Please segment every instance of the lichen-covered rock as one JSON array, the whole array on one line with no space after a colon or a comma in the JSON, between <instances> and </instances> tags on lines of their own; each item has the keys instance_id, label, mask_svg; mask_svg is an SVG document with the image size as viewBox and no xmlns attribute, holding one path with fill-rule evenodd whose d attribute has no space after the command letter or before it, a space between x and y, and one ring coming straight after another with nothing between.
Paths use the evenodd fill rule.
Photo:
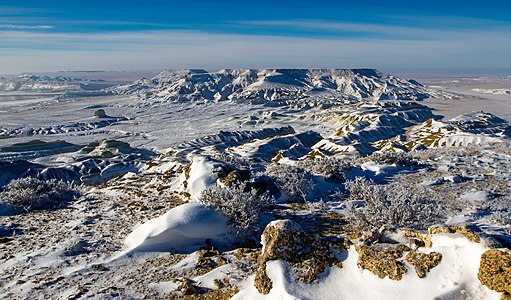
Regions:
<instances>
[{"instance_id":1,"label":"lichen-covered rock","mask_svg":"<svg viewBox=\"0 0 511 300\"><path fill-rule=\"evenodd\" d=\"M478 275L478 278L482 284L495 291L511 294L511 254L498 250L489 250L482 254L480 264Z\"/></svg>"},{"instance_id":2,"label":"lichen-covered rock","mask_svg":"<svg viewBox=\"0 0 511 300\"><path fill-rule=\"evenodd\" d=\"M290 220L279 220L270 223L264 230L262 237L262 243L263 245L262 254L259 258L260 264L264 263L271 260L279 259L283 259L289 262L296 262L302 259L305 255L309 254L312 250L310 246L312 242L311 238L306 235L298 224Z\"/></svg>"},{"instance_id":3,"label":"lichen-covered rock","mask_svg":"<svg viewBox=\"0 0 511 300\"><path fill-rule=\"evenodd\" d=\"M415 271L420 278L424 278L431 269L435 267L441 262L442 258L442 254L437 252L425 253L421 253L413 250L408 253L406 257L406 261L415 267Z\"/></svg>"},{"instance_id":4,"label":"lichen-covered rock","mask_svg":"<svg viewBox=\"0 0 511 300\"><path fill-rule=\"evenodd\" d=\"M248 180L250 177L250 173L247 174L247 170L231 170L231 171L226 174L228 175L220 176L219 174L219 179L217 180L225 186L230 187L241 182Z\"/></svg>"},{"instance_id":5,"label":"lichen-covered rock","mask_svg":"<svg viewBox=\"0 0 511 300\"><path fill-rule=\"evenodd\" d=\"M262 242L263 246L262 253L259 257L258 262L259 266L254 283L259 292L263 294L268 294L272 287L272 283L266 272L266 262L278 259L283 259L289 262L298 262L300 258L309 253L310 253L311 249L309 246L311 241L298 224L290 220L279 220L270 223L264 230L262 237Z\"/></svg>"},{"instance_id":6,"label":"lichen-covered rock","mask_svg":"<svg viewBox=\"0 0 511 300\"><path fill-rule=\"evenodd\" d=\"M208 245L203 247L197 251L197 256L198 256L194 271L191 273L194 275L203 275L209 272L218 267L227 264L226 260L221 256L221 252L215 247L211 245Z\"/></svg>"},{"instance_id":7,"label":"lichen-covered rock","mask_svg":"<svg viewBox=\"0 0 511 300\"><path fill-rule=\"evenodd\" d=\"M299 281L306 283L310 283L317 279L318 275L325 271L326 267L331 266L332 264L321 258L312 257L294 265L295 269L295 273ZM339 261L333 264L339 267L342 268L342 263Z\"/></svg>"},{"instance_id":8,"label":"lichen-covered rock","mask_svg":"<svg viewBox=\"0 0 511 300\"><path fill-rule=\"evenodd\" d=\"M359 255L357 265L359 268L366 269L370 271L382 279L387 276L391 279L396 280L401 280L403 275L408 271L401 260L404 251L408 251L411 249L406 246L401 244L376 244L372 246L358 245L355 247Z\"/></svg>"},{"instance_id":9,"label":"lichen-covered rock","mask_svg":"<svg viewBox=\"0 0 511 300\"><path fill-rule=\"evenodd\" d=\"M429 227L427 231L428 232L423 232L406 229L402 229L402 231L406 237L413 238L411 239L416 239L422 243L426 247L432 247L432 243L431 239L432 235L440 233L454 233L455 231L451 228L443 226L436 226L434 227Z\"/></svg>"},{"instance_id":10,"label":"lichen-covered rock","mask_svg":"<svg viewBox=\"0 0 511 300\"><path fill-rule=\"evenodd\" d=\"M463 235L467 239L475 243L480 243L483 239L487 247L493 248L497 248L501 245L494 239L488 236L478 228L474 225L466 226L468 225L460 225L452 227L442 226L429 227L426 233L406 229L402 229L402 232L408 237L413 239L417 239L423 242L425 247L432 247L432 243L431 239L433 235L442 233L453 234L455 233Z\"/></svg>"},{"instance_id":11,"label":"lichen-covered rock","mask_svg":"<svg viewBox=\"0 0 511 300\"><path fill-rule=\"evenodd\" d=\"M455 232L464 236L470 241L477 243L480 243L481 240L479 236L475 231L474 229L467 227L469 226L455 226L454 228Z\"/></svg>"},{"instance_id":12,"label":"lichen-covered rock","mask_svg":"<svg viewBox=\"0 0 511 300\"><path fill-rule=\"evenodd\" d=\"M185 278L179 286L178 289L180 291L184 294L182 295L194 295L198 293L198 289L190 279Z\"/></svg>"},{"instance_id":13,"label":"lichen-covered rock","mask_svg":"<svg viewBox=\"0 0 511 300\"><path fill-rule=\"evenodd\" d=\"M231 172L226 175L228 176L222 177L221 177L218 179L220 183L221 183L225 186L229 187L233 185L239 181L240 180L237 171L231 171Z\"/></svg>"},{"instance_id":14,"label":"lichen-covered rock","mask_svg":"<svg viewBox=\"0 0 511 300\"><path fill-rule=\"evenodd\" d=\"M429 235L441 233L453 233L455 232L452 228L444 226L434 226L428 228L428 233Z\"/></svg>"},{"instance_id":15,"label":"lichen-covered rock","mask_svg":"<svg viewBox=\"0 0 511 300\"><path fill-rule=\"evenodd\" d=\"M271 279L268 276L265 269L267 265L263 264L265 265L259 267L256 273L256 276L254 280L254 285L261 294L268 294L273 286Z\"/></svg>"},{"instance_id":16,"label":"lichen-covered rock","mask_svg":"<svg viewBox=\"0 0 511 300\"><path fill-rule=\"evenodd\" d=\"M271 290L272 284L266 273L266 262L273 260L282 259L290 263L294 270L298 280L305 282L312 282L328 267L334 265L342 267L340 263L335 257L335 251L341 251L344 249L341 241L335 239L323 238L306 234L296 222L289 220L277 220L268 224L263 233L262 238L263 249L258 261L258 268L254 284L260 293L267 294Z\"/></svg>"}]
</instances>

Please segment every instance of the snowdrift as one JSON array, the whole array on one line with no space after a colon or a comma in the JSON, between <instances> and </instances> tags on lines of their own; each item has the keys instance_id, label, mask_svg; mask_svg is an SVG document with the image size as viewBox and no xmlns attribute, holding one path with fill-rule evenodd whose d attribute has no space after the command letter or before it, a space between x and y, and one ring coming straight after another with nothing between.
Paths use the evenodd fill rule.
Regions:
<instances>
[{"instance_id":1,"label":"snowdrift","mask_svg":"<svg viewBox=\"0 0 511 300\"><path fill-rule=\"evenodd\" d=\"M197 250L208 239L213 242L222 243L227 239L228 228L226 219L213 209L198 203L189 203L176 207L159 217L148 221L138 227L130 234L126 238L125 243L128 247L128 252L134 252L149 251L153 252L164 251L171 251L181 253L189 253Z\"/></svg>"}]
</instances>

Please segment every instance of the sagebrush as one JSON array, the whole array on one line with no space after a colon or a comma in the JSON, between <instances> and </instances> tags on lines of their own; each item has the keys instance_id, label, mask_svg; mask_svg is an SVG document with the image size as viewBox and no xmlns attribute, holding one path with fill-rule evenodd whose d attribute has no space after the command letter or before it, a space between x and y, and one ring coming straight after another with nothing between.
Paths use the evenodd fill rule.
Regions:
<instances>
[{"instance_id":1,"label":"sagebrush","mask_svg":"<svg viewBox=\"0 0 511 300\"><path fill-rule=\"evenodd\" d=\"M276 185L290 197L294 201L304 201L307 199L307 195L315 186L312 174L303 168L291 165L277 164L272 164L267 167L266 171L267 175L275 181Z\"/></svg>"},{"instance_id":2,"label":"sagebrush","mask_svg":"<svg viewBox=\"0 0 511 300\"><path fill-rule=\"evenodd\" d=\"M1 193L0 197L2 200L15 207L20 208L27 212L37 210L48 210L55 209L81 195L81 190L78 188L64 182L55 180L42 180L35 178L22 178L13 180L6 186L6 190Z\"/></svg>"},{"instance_id":3,"label":"sagebrush","mask_svg":"<svg viewBox=\"0 0 511 300\"><path fill-rule=\"evenodd\" d=\"M405 167L414 166L418 165L418 161L412 157L409 153L401 152L375 152L368 158L376 163L383 164L393 164Z\"/></svg>"},{"instance_id":4,"label":"sagebrush","mask_svg":"<svg viewBox=\"0 0 511 300\"><path fill-rule=\"evenodd\" d=\"M495 224L500 225L507 225L511 224L511 196L506 197L494 199L488 203L488 207L485 208L491 214L490 221Z\"/></svg>"},{"instance_id":5,"label":"sagebrush","mask_svg":"<svg viewBox=\"0 0 511 300\"><path fill-rule=\"evenodd\" d=\"M238 155L233 154L229 154L225 152L217 152L213 157L213 158L231 165L239 169L250 169L250 162L246 159Z\"/></svg>"},{"instance_id":6,"label":"sagebrush","mask_svg":"<svg viewBox=\"0 0 511 300\"><path fill-rule=\"evenodd\" d=\"M310 159L302 160L298 162L298 166L310 171L315 174L321 175L326 177L327 179L334 180L344 181L346 173L353 167L351 164L341 159L333 157L327 157L329 158L314 159Z\"/></svg>"},{"instance_id":7,"label":"sagebrush","mask_svg":"<svg viewBox=\"0 0 511 300\"><path fill-rule=\"evenodd\" d=\"M346 182L346 189L349 194L349 203L346 216L348 222L354 229L363 231L379 229L383 226L416 229L424 229L432 225L444 222L446 218L446 211L441 207L433 194L425 188L419 185L405 185L397 183L393 183L386 185L377 185L368 180L358 176L355 180ZM364 204L359 207L354 203L362 201Z\"/></svg>"},{"instance_id":8,"label":"sagebrush","mask_svg":"<svg viewBox=\"0 0 511 300\"><path fill-rule=\"evenodd\" d=\"M200 202L212 207L224 214L228 218L229 222L237 231L240 236L252 235L259 233L261 229L260 224L259 217L261 213L271 208L275 203L274 198L267 193L258 193L256 189L248 187L244 184L222 187L218 186L212 187L203 191L198 200Z\"/></svg>"}]
</instances>

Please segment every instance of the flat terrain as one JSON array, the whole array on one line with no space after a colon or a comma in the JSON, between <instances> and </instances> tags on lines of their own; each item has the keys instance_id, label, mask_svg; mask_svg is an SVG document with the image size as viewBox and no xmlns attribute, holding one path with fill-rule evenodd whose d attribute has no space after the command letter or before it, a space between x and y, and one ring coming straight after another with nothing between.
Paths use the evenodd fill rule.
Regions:
<instances>
[{"instance_id":1,"label":"flat terrain","mask_svg":"<svg viewBox=\"0 0 511 300\"><path fill-rule=\"evenodd\" d=\"M511 77L448 77L444 78L440 77L435 78L418 78L419 81L423 83L443 91L455 93L460 95L459 101L445 101L442 99L428 99L425 104L436 109L438 114L443 115L447 118L451 118L464 113L483 110L497 115L511 122L511 93L502 95L489 93L484 93L476 90L484 90L488 91L495 90L504 90L511 91Z\"/></svg>"}]
</instances>

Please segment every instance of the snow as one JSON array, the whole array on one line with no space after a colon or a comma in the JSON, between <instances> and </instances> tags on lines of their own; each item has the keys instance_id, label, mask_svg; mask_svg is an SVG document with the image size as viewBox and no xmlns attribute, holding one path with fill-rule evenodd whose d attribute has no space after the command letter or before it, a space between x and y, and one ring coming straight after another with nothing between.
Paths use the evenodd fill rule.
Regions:
<instances>
[{"instance_id":1,"label":"snow","mask_svg":"<svg viewBox=\"0 0 511 300\"><path fill-rule=\"evenodd\" d=\"M480 93L486 94L503 95L511 95L511 89L488 89L474 88L473 91Z\"/></svg>"},{"instance_id":2,"label":"snow","mask_svg":"<svg viewBox=\"0 0 511 300\"><path fill-rule=\"evenodd\" d=\"M186 191L190 194L192 200L197 200L202 192L208 188L216 185L216 182L219 176L213 172L220 165L211 161L204 157L196 156L192 158L192 163L190 169L188 183Z\"/></svg>"},{"instance_id":3,"label":"snow","mask_svg":"<svg viewBox=\"0 0 511 300\"><path fill-rule=\"evenodd\" d=\"M367 170L372 172L377 176L383 174L390 174L394 173L399 169L396 165L388 164L379 164L375 162L370 161L361 165L362 170Z\"/></svg>"},{"instance_id":4,"label":"snow","mask_svg":"<svg viewBox=\"0 0 511 300\"><path fill-rule=\"evenodd\" d=\"M484 201L488 199L488 192L484 191L477 191L473 192L467 192L463 194L460 198L463 200L468 201Z\"/></svg>"},{"instance_id":5,"label":"snow","mask_svg":"<svg viewBox=\"0 0 511 300\"><path fill-rule=\"evenodd\" d=\"M201 286L211 289L216 289L218 288L216 284L215 285L215 280L221 280L228 279L229 275L236 271L236 270L235 266L229 264L225 264L201 276L194 277L193 280L201 283Z\"/></svg>"},{"instance_id":6,"label":"snow","mask_svg":"<svg viewBox=\"0 0 511 300\"><path fill-rule=\"evenodd\" d=\"M272 69L257 74L259 70L187 71L171 71L116 89L129 95L53 99L58 93L0 93L0 181L1 185L28 172L38 176L69 175L71 170L96 185L84 198L60 210L5 216L0 232L9 241L1 244L5 254L0 262L0 298L40 298L44 294L62 299L82 293L83 298L108 298L104 286L114 286L121 298L175 298L181 296L175 290L181 277L190 278L202 287L216 288L215 279L229 280L227 288L237 288L256 265L247 255L241 261L234 254L220 253L227 263L197 276L197 249L208 239L222 250L235 248L226 219L213 210L195 202L203 190L218 184L217 170L222 164L213 159L220 153L247 160L254 173L262 171L270 160L280 153L284 156L279 162L293 164L313 149L348 160L355 165L346 178L364 176L384 185L384 180L406 184L421 183L445 196L445 201L483 202L483 208L505 197L501 192L509 190L509 125L489 114L479 112L483 109L511 122L509 94L483 94L471 88L507 89L511 80L485 79L463 88L463 95L448 96L462 91L446 82L421 89L413 83L381 75L344 70L313 70L304 73ZM377 278L372 272L357 269L357 252L352 248L344 252L343 269L329 268L316 283L306 285L295 282L288 264L282 261L270 261L266 267L275 287L267 297L259 294L252 285L253 278L244 282L237 299L461 299L498 299L498 295L481 286L476 276L480 254L486 249L483 244L474 244L457 235L447 236L436 235L433 248L419 251L440 251L445 259L424 278L419 280L411 268L400 282ZM263 224L284 216L294 216L312 223L326 211L342 214L346 206L343 183L326 182L324 177L317 175L314 196L325 200L308 203L305 208L281 205L265 216ZM422 142L426 148L436 148L432 156L419 171L393 165L384 165L354 157L379 151L406 151L408 143ZM490 233L509 243L509 225L503 216L498 224L488 221L496 212L461 207L462 211L447 220L446 224L477 223L486 234L492 224ZM447 96L422 102L378 101L360 101L355 99L380 99L407 98L422 93ZM313 143L301 138L308 131L317 134L319 141ZM93 271L90 264L105 263L109 271ZM12 214L11 207L0 202L0 214ZM92 117L97 109L104 109L108 118ZM451 84L466 85L468 81L461 79ZM180 96L175 92L182 88L190 89ZM332 187L340 191L330 198ZM462 148L467 154L454 155ZM191 163L188 176L183 171ZM171 209L184 201L192 202ZM110 260L120 253L122 259ZM88 292L79 292L85 285Z\"/></svg>"},{"instance_id":7,"label":"snow","mask_svg":"<svg viewBox=\"0 0 511 300\"><path fill-rule=\"evenodd\" d=\"M128 248L128 252L147 251L164 251L191 252L203 244L206 239L210 239L215 242L223 243L227 237L228 230L227 221L225 218L213 209L197 203L184 204L172 209L163 215L154 219L152 219L137 227L126 237L125 242Z\"/></svg>"},{"instance_id":8,"label":"snow","mask_svg":"<svg viewBox=\"0 0 511 300\"><path fill-rule=\"evenodd\" d=\"M157 102L181 101L185 100L194 101L212 101L246 99L268 100L289 99L300 97L304 95L317 93L316 89L321 89L321 94L329 94L347 98L366 99L423 99L434 93L426 88L413 82L386 75L371 69L263 69L259 70L249 69L226 69L215 72L209 72L202 70L198 73L193 70L166 70L150 80L143 79L127 85L112 88L113 92L121 94L134 94L149 98Z\"/></svg>"},{"instance_id":9,"label":"snow","mask_svg":"<svg viewBox=\"0 0 511 300\"><path fill-rule=\"evenodd\" d=\"M481 285L477 279L480 257L487 249L484 245L471 242L460 235L437 234L432 237L433 248L422 248L418 250L428 253L433 251L442 253L442 260L440 264L429 272L426 278L419 278L411 267L399 282L387 278L381 279L369 271L357 268L358 254L352 245L348 251L348 254L342 268L334 267L327 269L320 279L311 284L298 283L293 278L292 271L286 262L279 260L267 262L267 273L273 283L273 287L268 295L261 295L253 285L254 275L247 280L247 286L231 299L319 299L323 300L332 299L391 299L395 300L422 299L426 300L437 299L500 299L500 294Z\"/></svg>"}]
</instances>

